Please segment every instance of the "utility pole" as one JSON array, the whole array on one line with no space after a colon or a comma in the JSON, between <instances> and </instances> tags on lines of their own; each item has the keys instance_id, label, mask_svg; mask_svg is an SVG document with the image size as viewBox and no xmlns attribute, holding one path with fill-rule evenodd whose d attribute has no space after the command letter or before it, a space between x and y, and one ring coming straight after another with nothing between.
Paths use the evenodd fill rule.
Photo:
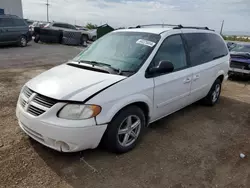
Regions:
<instances>
[{"instance_id":1,"label":"utility pole","mask_svg":"<svg viewBox=\"0 0 250 188\"><path fill-rule=\"evenodd\" d=\"M220 33L222 35L223 28L224 24L224 19L222 22Z\"/></svg>"},{"instance_id":2,"label":"utility pole","mask_svg":"<svg viewBox=\"0 0 250 188\"><path fill-rule=\"evenodd\" d=\"M49 5L50 5L48 0L47 1L46 5L47 7L47 22L49 22Z\"/></svg>"}]
</instances>

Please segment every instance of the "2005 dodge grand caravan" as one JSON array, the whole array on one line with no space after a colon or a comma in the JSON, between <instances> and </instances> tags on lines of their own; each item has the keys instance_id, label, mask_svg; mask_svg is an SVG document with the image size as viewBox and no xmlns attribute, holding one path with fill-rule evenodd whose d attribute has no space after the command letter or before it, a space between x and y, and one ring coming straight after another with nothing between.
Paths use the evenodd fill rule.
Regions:
<instances>
[{"instance_id":1,"label":"2005 dodge grand caravan","mask_svg":"<svg viewBox=\"0 0 250 188\"><path fill-rule=\"evenodd\" d=\"M185 27L180 25L166 28L147 28L143 27L131 29L117 30L99 39L73 59L64 64L55 67L43 73L32 79L23 86L17 103L16 114L21 128L32 138L49 147L62 152L73 152L97 147L101 141L110 151L122 153L130 150L135 147L145 128L149 124L199 100L211 106L217 103L220 95L223 80L227 79L230 58L227 47L221 36L207 28Z\"/></svg>"}]
</instances>

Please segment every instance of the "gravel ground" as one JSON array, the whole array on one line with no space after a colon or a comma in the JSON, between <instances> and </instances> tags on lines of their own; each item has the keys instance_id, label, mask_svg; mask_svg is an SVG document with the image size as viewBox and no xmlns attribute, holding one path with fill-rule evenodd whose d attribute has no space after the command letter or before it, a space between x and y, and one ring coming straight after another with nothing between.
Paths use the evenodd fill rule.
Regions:
<instances>
[{"instance_id":1,"label":"gravel ground","mask_svg":"<svg viewBox=\"0 0 250 188\"><path fill-rule=\"evenodd\" d=\"M46 64L60 64L65 62L71 58L77 55L83 48L81 47L75 47L63 45L53 44L38 44L33 42L29 42L27 47L22 48L13 46L1 47L0 48L0 68L21 67L34 66L34 65L38 66Z\"/></svg>"},{"instance_id":2,"label":"gravel ground","mask_svg":"<svg viewBox=\"0 0 250 188\"><path fill-rule=\"evenodd\" d=\"M51 67L49 64L45 66L20 68L10 68L0 70L0 131L0 164L1 168L0 179L0 187L32 187L89 188L109 188L164 187L178 188L187 187L204 188L209 187L241 187L250 188L250 116L250 85L243 82L227 81L224 85L221 100L215 107L205 107L198 104L194 104L178 112L151 125L145 135L141 143L131 152L121 155L115 155L99 149L91 150L69 154L60 153L47 148L29 138L19 129L15 115L15 106L21 86L29 79ZM238 156L241 152L247 156L244 160ZM0 65L4 64L2 59L3 55L1 50ZM40 64L47 64L43 57L38 61L44 61ZM57 56L61 54L60 49Z\"/></svg>"}]
</instances>

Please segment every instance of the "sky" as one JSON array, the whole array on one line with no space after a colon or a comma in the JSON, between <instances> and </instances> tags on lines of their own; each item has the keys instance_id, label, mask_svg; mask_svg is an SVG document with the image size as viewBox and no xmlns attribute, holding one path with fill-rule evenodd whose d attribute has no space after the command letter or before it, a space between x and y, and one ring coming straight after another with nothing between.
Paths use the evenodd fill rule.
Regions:
<instances>
[{"instance_id":1,"label":"sky","mask_svg":"<svg viewBox=\"0 0 250 188\"><path fill-rule=\"evenodd\" d=\"M140 24L163 23L188 25L189 26L208 26L208 27L216 30L220 30L222 20L225 20L224 29L226 31L235 31L250 32L250 0L154 0L156 1L150 0L49 0L50 5L49 10L50 21L56 21L67 22L73 24L84 25L89 22L99 25L102 24L107 23L115 28L119 27L123 27L135 26ZM24 17L35 20L46 20L46 0L22 0L23 6Z\"/></svg>"}]
</instances>

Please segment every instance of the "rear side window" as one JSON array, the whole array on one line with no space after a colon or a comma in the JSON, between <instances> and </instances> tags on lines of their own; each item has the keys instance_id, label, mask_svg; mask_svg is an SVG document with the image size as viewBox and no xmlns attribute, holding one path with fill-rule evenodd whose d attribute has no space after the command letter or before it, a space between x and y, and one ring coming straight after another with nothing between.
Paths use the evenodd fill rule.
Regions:
<instances>
[{"instance_id":1,"label":"rear side window","mask_svg":"<svg viewBox=\"0 0 250 188\"><path fill-rule=\"evenodd\" d=\"M10 27L14 26L13 20L10 18L0 18L1 19L0 22L0 26L5 27Z\"/></svg>"},{"instance_id":2,"label":"rear side window","mask_svg":"<svg viewBox=\"0 0 250 188\"><path fill-rule=\"evenodd\" d=\"M13 19L14 26L26 26L26 23L25 25L24 20L20 19Z\"/></svg>"},{"instance_id":3,"label":"rear side window","mask_svg":"<svg viewBox=\"0 0 250 188\"><path fill-rule=\"evenodd\" d=\"M68 23L68 28L71 29L76 30L76 29L73 25L69 25Z\"/></svg>"},{"instance_id":4,"label":"rear side window","mask_svg":"<svg viewBox=\"0 0 250 188\"><path fill-rule=\"evenodd\" d=\"M185 36L184 37L187 42L188 48L190 55L190 59L192 67L193 66L199 65L219 58L227 55L228 51L226 46L222 39L216 34L210 33L187 33L183 35Z\"/></svg>"},{"instance_id":5,"label":"rear side window","mask_svg":"<svg viewBox=\"0 0 250 188\"><path fill-rule=\"evenodd\" d=\"M62 24L56 23L52 25L55 27L63 27Z\"/></svg>"}]
</instances>

